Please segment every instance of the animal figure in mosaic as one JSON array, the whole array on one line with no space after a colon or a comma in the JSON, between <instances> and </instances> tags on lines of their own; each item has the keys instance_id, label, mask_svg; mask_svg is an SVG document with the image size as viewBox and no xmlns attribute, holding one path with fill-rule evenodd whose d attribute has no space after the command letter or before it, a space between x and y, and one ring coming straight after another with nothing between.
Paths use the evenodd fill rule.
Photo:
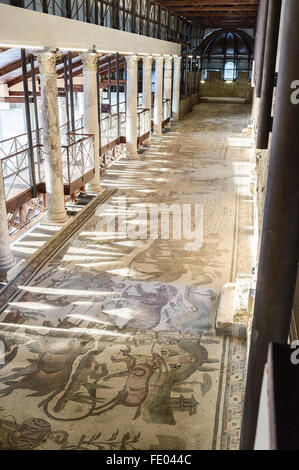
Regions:
<instances>
[{"instance_id":1,"label":"animal figure in mosaic","mask_svg":"<svg viewBox=\"0 0 299 470\"><path fill-rule=\"evenodd\" d=\"M151 386L149 394L144 406L143 418L148 422L173 425L176 423L173 413L174 409L172 405L171 393L178 384L187 380L191 375L197 371L210 372L214 372L215 368L208 367L204 364L219 362L214 359L209 359L207 349L201 345L201 338L196 341L187 338L183 338L177 341L177 346L182 352L176 353L166 348L163 354L164 359L168 365L168 374L164 377L164 384L159 387ZM190 409L183 407L182 411L186 410L190 411ZM197 409L194 407L193 412Z\"/></svg>"},{"instance_id":2,"label":"animal figure in mosaic","mask_svg":"<svg viewBox=\"0 0 299 470\"><path fill-rule=\"evenodd\" d=\"M127 290L122 293L122 297L128 300L132 303L132 307L136 312L136 316L128 321L125 325L125 327L129 327L148 330L148 329L152 329L159 324L161 317L161 310L171 299L177 295L177 291L175 287L170 285L161 285L155 289L155 291L148 292L144 290L140 283L134 286L138 295L127 292L133 286L129 286Z\"/></svg>"},{"instance_id":3,"label":"animal figure in mosaic","mask_svg":"<svg viewBox=\"0 0 299 470\"><path fill-rule=\"evenodd\" d=\"M42 335L28 329L28 333L35 335L35 341L26 345L27 349L32 353L39 354L33 359L28 359L30 365L26 367L15 368L13 373L6 377L1 378L0 382L4 382L8 386L0 391L0 396L6 396L18 389L26 389L35 392L27 396L43 396L52 393L56 394L64 389L67 383L72 370L72 366L76 358L84 354L91 348L94 343L94 338L86 334L76 337L75 334L66 335L56 331L50 331L47 335ZM60 323L60 328L78 326L66 321Z\"/></svg>"},{"instance_id":4,"label":"animal figure in mosaic","mask_svg":"<svg viewBox=\"0 0 299 470\"><path fill-rule=\"evenodd\" d=\"M173 256L172 249L169 253L170 248L170 241L154 240L150 247L135 256L129 265L132 268L142 275L142 277L148 281L167 282L173 282L179 279L184 274L188 272L181 261ZM168 253L167 257L165 253Z\"/></svg>"},{"instance_id":5,"label":"animal figure in mosaic","mask_svg":"<svg viewBox=\"0 0 299 470\"><path fill-rule=\"evenodd\" d=\"M123 357L119 359L113 357L111 358L113 362L125 362L128 369L122 372L109 375L103 380L107 381L116 377L123 377L127 376L126 382L122 390L108 402L96 408L94 414L99 415L111 410L117 406L120 405L137 408L133 420L137 419L140 415L142 406L148 396L149 390L149 382L157 368L159 371L157 382L158 382L162 374L163 365L165 370L165 377L167 377L168 371L166 363L161 355L153 352L154 342L152 349L152 356L136 355L130 355L131 348L128 346L128 352L123 352Z\"/></svg>"},{"instance_id":6,"label":"animal figure in mosaic","mask_svg":"<svg viewBox=\"0 0 299 470\"><path fill-rule=\"evenodd\" d=\"M5 450L31 450L35 449L49 440L57 444L62 445L66 443L68 438L68 433L62 430L58 431L53 431L52 427L46 420L34 417L27 419L21 424L19 424L13 419L6 419L0 418L0 449Z\"/></svg>"},{"instance_id":7,"label":"animal figure in mosaic","mask_svg":"<svg viewBox=\"0 0 299 470\"><path fill-rule=\"evenodd\" d=\"M24 316L20 313L18 309L10 309L6 312L5 316L0 325L0 338L3 343L5 353L3 363L0 363L0 369L6 367L16 356L19 348L19 344L18 344L13 336L8 334L8 331L12 332L17 329L10 325L13 324L19 325L22 324L26 321L25 320Z\"/></svg>"}]
</instances>

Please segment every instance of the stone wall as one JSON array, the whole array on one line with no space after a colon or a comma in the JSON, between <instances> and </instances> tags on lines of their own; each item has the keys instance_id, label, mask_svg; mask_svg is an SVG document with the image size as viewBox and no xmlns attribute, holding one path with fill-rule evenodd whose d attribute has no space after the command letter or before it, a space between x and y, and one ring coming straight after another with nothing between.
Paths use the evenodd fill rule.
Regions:
<instances>
[{"instance_id":1,"label":"stone wall","mask_svg":"<svg viewBox=\"0 0 299 470\"><path fill-rule=\"evenodd\" d=\"M193 93L192 95L188 96L182 96L180 100L180 119L182 119L187 113L191 112L194 106L199 103L200 97L199 93Z\"/></svg>"},{"instance_id":2,"label":"stone wall","mask_svg":"<svg viewBox=\"0 0 299 470\"><path fill-rule=\"evenodd\" d=\"M223 81L221 72L214 72L210 71L208 80L200 85L200 97L214 97L237 98L241 98L245 99L245 102L250 103L252 98L252 91L251 84L248 80L248 74L244 72L240 72L237 80L230 83Z\"/></svg>"}]
</instances>

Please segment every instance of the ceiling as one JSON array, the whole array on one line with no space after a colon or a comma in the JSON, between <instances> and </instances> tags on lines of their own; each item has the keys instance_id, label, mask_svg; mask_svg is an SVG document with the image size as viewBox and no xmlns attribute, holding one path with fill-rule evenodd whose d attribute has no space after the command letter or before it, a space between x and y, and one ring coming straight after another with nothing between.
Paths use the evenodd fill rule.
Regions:
<instances>
[{"instance_id":1,"label":"ceiling","mask_svg":"<svg viewBox=\"0 0 299 470\"><path fill-rule=\"evenodd\" d=\"M259 0L161 0L157 2L172 11L190 20L194 23L202 26L206 28L251 28L255 27L259 3Z\"/></svg>"}]
</instances>

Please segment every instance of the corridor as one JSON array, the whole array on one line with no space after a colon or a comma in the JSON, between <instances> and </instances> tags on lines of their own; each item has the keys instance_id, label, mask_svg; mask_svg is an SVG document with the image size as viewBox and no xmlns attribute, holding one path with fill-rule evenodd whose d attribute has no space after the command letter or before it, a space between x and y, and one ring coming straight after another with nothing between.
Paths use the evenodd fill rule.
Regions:
<instances>
[{"instance_id":1,"label":"corridor","mask_svg":"<svg viewBox=\"0 0 299 470\"><path fill-rule=\"evenodd\" d=\"M96 198L102 201L54 256L43 261L21 285L15 283L9 293L8 304L0 315L0 328L6 351L5 365L0 365L0 406L3 410L0 426L0 447L15 449L153 449L239 449L239 443L246 361L246 340L216 335L214 327L223 285L234 282L238 273L250 274L253 266L253 198L250 186L250 105L218 103L201 103L182 120L176 123L160 137L153 135L151 146L142 148L138 160L120 159L102 174L101 184L107 191ZM198 239L193 242L183 236L175 236L178 220L173 214L174 226L168 237L152 236L148 205L191 209L193 227L199 221Z\"/></svg>"}]
</instances>

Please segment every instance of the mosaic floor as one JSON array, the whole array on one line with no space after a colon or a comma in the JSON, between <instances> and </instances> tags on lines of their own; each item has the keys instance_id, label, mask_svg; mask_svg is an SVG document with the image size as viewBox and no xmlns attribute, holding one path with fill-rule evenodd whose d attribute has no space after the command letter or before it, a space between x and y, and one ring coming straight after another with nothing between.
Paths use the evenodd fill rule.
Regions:
<instances>
[{"instance_id":1,"label":"mosaic floor","mask_svg":"<svg viewBox=\"0 0 299 470\"><path fill-rule=\"evenodd\" d=\"M251 273L252 222L253 206L249 188L250 177L248 137L242 130L247 128L250 108L239 104L201 104L162 137L153 137L151 146L136 161L122 160L111 166L102 179L103 186L114 191L108 201L97 209L62 248L38 270L28 284L17 286L17 293L0 316L0 335L5 347L5 361L0 366L0 449L238 449L247 345L241 340L214 336L214 324L221 288L225 283L234 281L238 272ZM169 206L173 209L169 221L169 237L164 226ZM155 217L149 211L161 204L162 215Z\"/></svg>"}]
</instances>

